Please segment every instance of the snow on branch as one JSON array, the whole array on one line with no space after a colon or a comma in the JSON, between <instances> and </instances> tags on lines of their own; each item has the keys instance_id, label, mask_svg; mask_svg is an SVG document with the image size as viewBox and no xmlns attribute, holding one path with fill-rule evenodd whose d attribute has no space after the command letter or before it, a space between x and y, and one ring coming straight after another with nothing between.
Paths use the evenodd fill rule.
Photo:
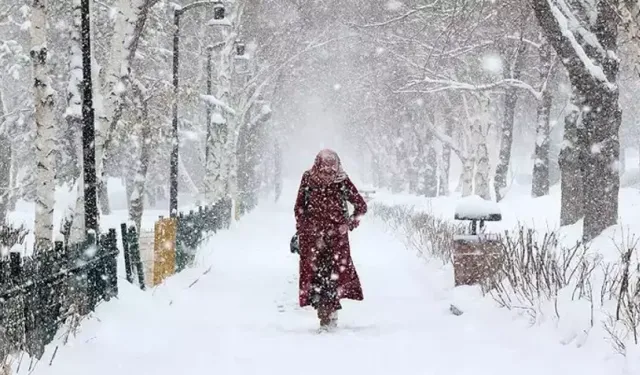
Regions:
<instances>
[{"instance_id":1,"label":"snow on branch","mask_svg":"<svg viewBox=\"0 0 640 375\"><path fill-rule=\"evenodd\" d=\"M605 56L606 52L595 35L591 32L586 29L575 16L574 13L565 0L556 0L562 12L562 14L566 17L568 30L575 31L581 36L585 43L594 48L597 52L603 56ZM585 7L591 7L595 6L595 4L585 4Z\"/></svg>"},{"instance_id":2,"label":"snow on branch","mask_svg":"<svg viewBox=\"0 0 640 375\"><path fill-rule=\"evenodd\" d=\"M595 35L580 25L580 21L576 18L564 0L533 0L532 5L537 18L549 41L563 60L577 60L581 66L574 64L564 64L570 75L577 76L583 75L585 69L593 79L603 84L612 91L617 86L608 80L602 67L597 65L598 57L594 56L589 56L588 52L596 53L603 59L610 57L613 52L602 53L603 49ZM580 39L589 47L588 51L582 46L573 31L579 32ZM565 12L556 6L557 2Z\"/></svg>"},{"instance_id":3,"label":"snow on branch","mask_svg":"<svg viewBox=\"0 0 640 375\"><path fill-rule=\"evenodd\" d=\"M394 92L397 93L434 93L453 90L468 91L486 91L506 86L523 89L531 93L539 101L542 97L542 93L523 81L518 79L505 78L495 82L486 84L474 84L461 82L450 80L425 78L421 80L412 82L404 88ZM423 89L410 89L410 88L422 83L434 85L435 86Z\"/></svg>"},{"instance_id":4,"label":"snow on branch","mask_svg":"<svg viewBox=\"0 0 640 375\"><path fill-rule=\"evenodd\" d=\"M209 105L213 106L217 106L223 109L227 112L232 115L236 115L236 111L234 109L224 102L212 95L205 95L203 94L199 97Z\"/></svg>"},{"instance_id":5,"label":"snow on branch","mask_svg":"<svg viewBox=\"0 0 640 375\"><path fill-rule=\"evenodd\" d=\"M552 12L561 29L562 35L568 39L576 54L583 64L589 71L593 77L607 84L609 84L602 67L595 65L592 60L587 54L582 46L580 45L572 31L572 26L567 18L560 9L553 4L548 0ZM562 4L566 7L564 0L557 0ZM573 16L574 19L571 23L578 21ZM602 49L601 45L599 49ZM594 38L593 34L591 34Z\"/></svg>"}]
</instances>

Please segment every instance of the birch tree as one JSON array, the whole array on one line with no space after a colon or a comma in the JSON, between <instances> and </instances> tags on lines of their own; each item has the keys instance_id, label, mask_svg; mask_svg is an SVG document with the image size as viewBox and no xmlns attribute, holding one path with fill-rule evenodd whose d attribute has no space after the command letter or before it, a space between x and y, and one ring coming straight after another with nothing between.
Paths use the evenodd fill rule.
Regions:
<instances>
[{"instance_id":1,"label":"birch tree","mask_svg":"<svg viewBox=\"0 0 640 375\"><path fill-rule=\"evenodd\" d=\"M4 124L6 123L6 113L2 90L0 88L0 225L4 224L9 207L9 193L11 177L11 142Z\"/></svg>"},{"instance_id":2,"label":"birch tree","mask_svg":"<svg viewBox=\"0 0 640 375\"><path fill-rule=\"evenodd\" d=\"M31 8L31 29L32 48L30 52L33 68L33 79L35 114L36 138L36 156L37 160L36 177L36 196L35 225L36 251L47 251L52 247L53 229L54 196L55 190L54 154L55 148L54 106L55 92L51 86L51 82L47 69L47 13L46 0L33 0Z\"/></svg>"},{"instance_id":3,"label":"birch tree","mask_svg":"<svg viewBox=\"0 0 640 375\"><path fill-rule=\"evenodd\" d=\"M103 213L109 214L108 196L106 190L106 172L104 167L110 145L113 140L116 127L122 115L124 103L124 98L130 87L131 64L137 50L139 41L146 22L149 10L158 0L118 0L116 20L109 55L109 61L105 75L105 85L103 89L105 101L105 110L98 118L96 126L96 171L99 181L99 201Z\"/></svg>"}]
</instances>

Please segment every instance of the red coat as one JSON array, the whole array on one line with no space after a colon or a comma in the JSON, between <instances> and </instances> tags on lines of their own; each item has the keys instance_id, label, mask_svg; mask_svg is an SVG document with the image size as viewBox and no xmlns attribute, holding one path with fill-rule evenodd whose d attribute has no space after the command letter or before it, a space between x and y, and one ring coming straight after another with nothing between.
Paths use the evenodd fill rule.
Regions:
<instances>
[{"instance_id":1,"label":"red coat","mask_svg":"<svg viewBox=\"0 0 640 375\"><path fill-rule=\"evenodd\" d=\"M367 210L367 204L354 185L348 177L339 183L333 183L327 186L315 186L308 171L303 175L295 206L296 225L298 232L300 248L299 277L299 300L300 306L311 305L309 296L316 266L316 253L319 246L326 242L330 243L330 248L337 265L333 271L337 275L338 299L363 300L363 294L359 278L351 257L348 233L348 220L343 213L343 195L354 207L354 216L358 217L364 215ZM305 187L309 187L306 200L307 206L305 210Z\"/></svg>"}]
</instances>

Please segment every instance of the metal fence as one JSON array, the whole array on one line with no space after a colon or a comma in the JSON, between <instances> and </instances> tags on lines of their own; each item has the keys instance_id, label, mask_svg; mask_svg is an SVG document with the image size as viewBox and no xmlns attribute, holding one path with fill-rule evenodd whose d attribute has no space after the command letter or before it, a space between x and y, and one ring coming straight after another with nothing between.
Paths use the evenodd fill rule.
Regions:
<instances>
[{"instance_id":1,"label":"metal fence","mask_svg":"<svg viewBox=\"0 0 640 375\"><path fill-rule=\"evenodd\" d=\"M0 337L0 358L9 353L23 351L39 359L44 352L44 347L52 341L59 327L73 314L85 315L94 310L99 301L110 299L118 295L117 276L117 263L118 249L115 229L109 229L107 233L102 235L97 242L95 236L91 236L82 244L66 246L63 241L56 241L53 250L30 256L23 256L17 252L12 252L7 256L0 258Z\"/></svg>"},{"instance_id":2,"label":"metal fence","mask_svg":"<svg viewBox=\"0 0 640 375\"><path fill-rule=\"evenodd\" d=\"M20 252L11 252L6 256L0 256L0 361L8 354L23 351L38 359L42 357L46 345L52 342L59 329L69 318L87 315L95 309L98 302L109 300L118 295L117 262L119 251L115 229L110 229L96 241L95 235L90 235L83 244L69 245L62 241L56 241L53 250L23 257ZM176 273L180 271L193 262L196 250L209 235L230 226L232 205L231 200L222 200L216 204L179 214L175 236ZM140 252L140 239L135 227L121 224L121 235L126 279L131 283L136 283L145 290L145 271ZM25 229L0 228L0 240L4 238L20 244L25 238Z\"/></svg>"},{"instance_id":3,"label":"metal fence","mask_svg":"<svg viewBox=\"0 0 640 375\"><path fill-rule=\"evenodd\" d=\"M231 219L232 204L231 200L226 199L218 201L215 205L200 207L196 210L192 210L188 213L180 213L178 217L178 225L176 237L176 268L178 272L182 270L188 265L192 263L195 257L195 251L206 238L207 233L215 233L219 230L229 228Z\"/></svg>"}]
</instances>

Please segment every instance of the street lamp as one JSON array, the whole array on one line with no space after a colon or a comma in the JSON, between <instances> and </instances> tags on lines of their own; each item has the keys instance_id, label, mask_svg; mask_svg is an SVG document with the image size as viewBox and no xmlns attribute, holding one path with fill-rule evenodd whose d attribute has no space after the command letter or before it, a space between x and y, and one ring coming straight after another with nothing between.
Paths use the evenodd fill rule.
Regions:
<instances>
[{"instance_id":1,"label":"street lamp","mask_svg":"<svg viewBox=\"0 0 640 375\"><path fill-rule=\"evenodd\" d=\"M173 58L173 101L172 110L173 114L172 123L172 149L170 161L170 217L176 217L178 213L178 176L179 154L178 115L179 55L180 23L180 17L189 10L196 9L205 6L213 6L214 12L214 21L225 19L225 10L224 5L220 0L208 1L204 1L197 1L182 7L175 7L174 12Z\"/></svg>"},{"instance_id":2,"label":"street lamp","mask_svg":"<svg viewBox=\"0 0 640 375\"><path fill-rule=\"evenodd\" d=\"M83 156L84 211L85 211L85 231L92 231L97 237L98 229L97 188L96 160L95 149L95 135L94 112L92 92L91 57L91 39L90 0L82 0L81 5L81 19L82 61L83 72L82 95L82 107L83 125L82 134Z\"/></svg>"},{"instance_id":3,"label":"street lamp","mask_svg":"<svg viewBox=\"0 0 640 375\"><path fill-rule=\"evenodd\" d=\"M250 73L249 56L245 54L246 48L244 41L236 41L235 44L234 68L235 73L239 75L245 75Z\"/></svg>"}]
</instances>

